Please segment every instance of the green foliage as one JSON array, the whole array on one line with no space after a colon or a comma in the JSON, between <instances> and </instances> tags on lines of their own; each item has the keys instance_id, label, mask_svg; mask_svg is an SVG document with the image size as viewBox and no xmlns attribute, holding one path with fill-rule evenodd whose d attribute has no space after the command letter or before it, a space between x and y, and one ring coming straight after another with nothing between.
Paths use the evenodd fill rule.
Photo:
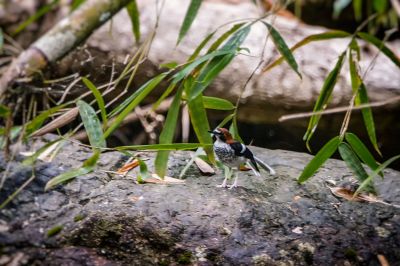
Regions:
<instances>
[{"instance_id":1,"label":"green foliage","mask_svg":"<svg viewBox=\"0 0 400 266\"><path fill-rule=\"evenodd\" d=\"M102 122L103 120L103 125L107 125L107 114L105 106L104 100L100 92L94 84L88 79L84 77L83 76L82 80L85 85L89 88L95 97L99 108L101 112Z\"/></svg>"},{"instance_id":2,"label":"green foliage","mask_svg":"<svg viewBox=\"0 0 400 266\"><path fill-rule=\"evenodd\" d=\"M63 173L53 178L46 183L45 190L46 191L53 188L58 185L64 183L73 179L79 176L81 176L89 173L93 171L94 170L100 155L100 151L95 151L93 155L83 163L83 165L79 168L73 169L69 171Z\"/></svg>"},{"instance_id":3,"label":"green foliage","mask_svg":"<svg viewBox=\"0 0 400 266\"><path fill-rule=\"evenodd\" d=\"M189 7L187 11L183 22L180 30L178 39L177 44L181 41L188 31L194 20L197 14L202 2L202 0L191 0Z\"/></svg>"},{"instance_id":4,"label":"green foliage","mask_svg":"<svg viewBox=\"0 0 400 266\"><path fill-rule=\"evenodd\" d=\"M303 183L309 179L323 164L326 160L332 156L337 149L341 141L339 136L336 136L326 143L310 162L306 166L298 179L298 183Z\"/></svg>"},{"instance_id":5,"label":"green foliage","mask_svg":"<svg viewBox=\"0 0 400 266\"><path fill-rule=\"evenodd\" d=\"M136 0L132 0L126 7L128 13L130 17L132 26L132 30L135 37L136 42L139 42L140 40L141 33L140 32L140 13L139 13L137 5Z\"/></svg>"},{"instance_id":6,"label":"green foliage","mask_svg":"<svg viewBox=\"0 0 400 266\"><path fill-rule=\"evenodd\" d=\"M10 111L10 110L7 106L0 104L0 117L7 117L9 115Z\"/></svg>"},{"instance_id":7,"label":"green foliage","mask_svg":"<svg viewBox=\"0 0 400 266\"><path fill-rule=\"evenodd\" d=\"M57 225L53 227L48 230L46 234L48 236L46 237L51 237L56 235L62 231L63 227L62 225Z\"/></svg>"},{"instance_id":8,"label":"green foliage","mask_svg":"<svg viewBox=\"0 0 400 266\"><path fill-rule=\"evenodd\" d=\"M26 20L21 23L14 31L12 34L14 36L18 34L31 24L39 19L49 12L58 4L59 0L54 0L47 4L43 5L40 9Z\"/></svg>"},{"instance_id":9,"label":"green foliage","mask_svg":"<svg viewBox=\"0 0 400 266\"><path fill-rule=\"evenodd\" d=\"M106 147L106 143L105 138L104 138L102 129L101 124L97 116L95 111L90 105L85 102L81 100L80 99L77 103L79 110L80 115L86 131L88 135L89 141L94 150L98 148L102 148Z\"/></svg>"},{"instance_id":10,"label":"green foliage","mask_svg":"<svg viewBox=\"0 0 400 266\"><path fill-rule=\"evenodd\" d=\"M137 179L139 183L143 183L145 179L146 179L150 176L149 173L148 168L145 162L139 159L138 158L139 163L140 173L141 174L137 175Z\"/></svg>"},{"instance_id":11,"label":"green foliage","mask_svg":"<svg viewBox=\"0 0 400 266\"><path fill-rule=\"evenodd\" d=\"M221 110L231 110L235 109L235 106L229 101L221 98L213 97L203 96L203 100L204 108L208 109Z\"/></svg>"},{"instance_id":12,"label":"green foliage","mask_svg":"<svg viewBox=\"0 0 400 266\"><path fill-rule=\"evenodd\" d=\"M279 33L271 24L264 22L263 22L266 27L267 27L269 31L273 41L277 49L283 57L288 63L291 67L298 75L301 79L302 77L298 69L298 65L291 51L282 37Z\"/></svg>"},{"instance_id":13,"label":"green foliage","mask_svg":"<svg viewBox=\"0 0 400 266\"><path fill-rule=\"evenodd\" d=\"M329 74L325 80L319 96L317 101L314 107L313 112L318 112L323 110L326 108L329 101L335 85L341 70L345 53L342 53L339 57L335 66L333 70ZM314 133L316 129L321 116L320 114L314 114L311 118L309 122L307 130L304 136L304 141L305 139L307 147L310 151L309 142Z\"/></svg>"},{"instance_id":14,"label":"green foliage","mask_svg":"<svg viewBox=\"0 0 400 266\"><path fill-rule=\"evenodd\" d=\"M176 94L169 110L167 116L163 129L160 135L159 142L161 144L165 144L172 143L180 110L181 98L184 87L181 85ZM169 154L169 151L158 151L155 161L155 168L156 172L160 177L164 177L167 166Z\"/></svg>"}]
</instances>

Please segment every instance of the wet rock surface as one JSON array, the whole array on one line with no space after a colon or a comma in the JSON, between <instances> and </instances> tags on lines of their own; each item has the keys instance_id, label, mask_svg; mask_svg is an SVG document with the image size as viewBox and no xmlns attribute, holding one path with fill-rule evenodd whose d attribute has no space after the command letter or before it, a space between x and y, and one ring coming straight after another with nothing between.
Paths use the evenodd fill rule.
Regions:
<instances>
[{"instance_id":1,"label":"wet rock surface","mask_svg":"<svg viewBox=\"0 0 400 266\"><path fill-rule=\"evenodd\" d=\"M111 175L103 171L115 170L127 157L117 152L103 153L96 172L78 178L49 192L43 192L44 185L50 178L71 168L80 166L92 151L70 142L51 163L37 162L35 169L35 179L5 208L0 211L0 239L1 249L0 264L15 262L30 265L173 265L186 264L209 265L380 265L376 255L383 255L393 266L400 261L400 209L393 205L400 205L400 173L392 170L385 170L385 180L376 179L375 183L381 199L390 204L351 202L335 197L330 191L327 181L339 184L349 182L351 174L340 160L329 160L316 176L304 185L299 185L295 180L311 157L305 154L278 150L251 148L257 156L271 164L278 173L275 177L265 173L263 177L257 177L249 172L241 172L240 187L232 191L215 187L224 179L222 172L212 176L202 176L194 166L187 173L185 184L164 185L154 184L134 184L134 173L124 177ZM32 168L21 165L22 155L10 164L10 171L0 194L1 202L32 175ZM187 152L176 152L170 162L169 175L177 177L189 157ZM152 167L153 153L141 153L141 158L148 158L147 164ZM6 163L1 156L0 170L5 171Z\"/></svg>"}]
</instances>

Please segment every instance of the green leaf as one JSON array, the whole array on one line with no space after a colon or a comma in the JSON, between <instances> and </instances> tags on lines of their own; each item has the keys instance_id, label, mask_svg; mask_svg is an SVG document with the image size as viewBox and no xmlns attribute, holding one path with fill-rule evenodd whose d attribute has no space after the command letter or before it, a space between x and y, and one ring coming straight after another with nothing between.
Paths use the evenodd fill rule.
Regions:
<instances>
[{"instance_id":1,"label":"green leaf","mask_svg":"<svg viewBox=\"0 0 400 266\"><path fill-rule=\"evenodd\" d=\"M4 41L3 32L1 28L0 29L0 55L3 51L3 49Z\"/></svg>"},{"instance_id":2,"label":"green leaf","mask_svg":"<svg viewBox=\"0 0 400 266\"><path fill-rule=\"evenodd\" d=\"M231 110L235 109L235 106L229 101L221 98L213 97L203 96L203 100L204 108L208 109L221 110Z\"/></svg>"},{"instance_id":3,"label":"green leaf","mask_svg":"<svg viewBox=\"0 0 400 266\"><path fill-rule=\"evenodd\" d=\"M179 114L181 99L182 94L184 86L181 86L177 92L172 103L167 115L166 120L164 126L160 135L159 142L161 144L167 144L172 142L174 135ZM169 151L159 151L157 154L154 165L155 165L155 170L158 176L164 177L166 172L169 154Z\"/></svg>"},{"instance_id":4,"label":"green leaf","mask_svg":"<svg viewBox=\"0 0 400 266\"><path fill-rule=\"evenodd\" d=\"M234 57L236 53L228 53L227 55L223 55L214 57L201 71L198 78L193 87L188 94L189 101L191 101L199 96L208 86L225 67L229 64ZM246 38L251 30L251 26L246 26L235 33L224 45L219 51L236 51Z\"/></svg>"},{"instance_id":5,"label":"green leaf","mask_svg":"<svg viewBox=\"0 0 400 266\"><path fill-rule=\"evenodd\" d=\"M93 149L106 147L106 144L102 129L101 124L97 116L95 111L90 105L85 102L81 100L80 99L77 103L77 104L82 121L89 139L89 141Z\"/></svg>"},{"instance_id":6,"label":"green leaf","mask_svg":"<svg viewBox=\"0 0 400 266\"><path fill-rule=\"evenodd\" d=\"M6 106L2 104L0 104L0 117L7 117L10 112L10 109Z\"/></svg>"},{"instance_id":7,"label":"green leaf","mask_svg":"<svg viewBox=\"0 0 400 266\"><path fill-rule=\"evenodd\" d=\"M204 47L214 35L216 31L210 33L207 37L203 39L201 43L197 46L195 50L192 54L187 61L188 62L190 62L197 58L201 51Z\"/></svg>"},{"instance_id":8,"label":"green leaf","mask_svg":"<svg viewBox=\"0 0 400 266\"><path fill-rule=\"evenodd\" d=\"M387 0L373 0L373 4L374 10L380 14L384 13L386 11L388 2Z\"/></svg>"},{"instance_id":9,"label":"green leaf","mask_svg":"<svg viewBox=\"0 0 400 266\"><path fill-rule=\"evenodd\" d=\"M384 169L391 164L391 163L400 158L400 154L389 159L383 163L376 169L363 181L354 194L354 197L369 186L373 179L374 178Z\"/></svg>"},{"instance_id":10,"label":"green leaf","mask_svg":"<svg viewBox=\"0 0 400 266\"><path fill-rule=\"evenodd\" d=\"M291 67L298 75L302 80L302 77L298 69L298 65L291 51L282 37L276 29L271 25L269 23L263 22L266 27L267 27L269 31L273 41L277 49L283 57Z\"/></svg>"},{"instance_id":11,"label":"green leaf","mask_svg":"<svg viewBox=\"0 0 400 266\"><path fill-rule=\"evenodd\" d=\"M114 115L121 112L107 130L104 134L104 137L107 138L119 125L130 112L150 93L169 73L162 73L147 82L143 85L134 93L129 97L121 104L116 108L112 111L110 115Z\"/></svg>"},{"instance_id":12,"label":"green leaf","mask_svg":"<svg viewBox=\"0 0 400 266\"><path fill-rule=\"evenodd\" d=\"M93 171L95 167L100 155L100 151L95 151L93 155L83 163L82 167L70 170L70 171L61 174L53 178L49 181L47 183L45 187L45 191L51 189L60 184L71 180L75 178L76 177L84 175L89 173Z\"/></svg>"},{"instance_id":13,"label":"green leaf","mask_svg":"<svg viewBox=\"0 0 400 266\"><path fill-rule=\"evenodd\" d=\"M371 107L367 107L362 109L361 110L361 111L366 129L370 140L375 150L382 156L377 143L376 133L375 129L375 125L372 111ZM367 91L364 84L362 83L361 82L357 96L355 100L356 102L356 106L362 104L368 104L369 102L368 98Z\"/></svg>"},{"instance_id":14,"label":"green leaf","mask_svg":"<svg viewBox=\"0 0 400 266\"><path fill-rule=\"evenodd\" d=\"M354 14L357 21L360 21L362 18L362 4L363 0L353 0L353 4Z\"/></svg>"},{"instance_id":15,"label":"green leaf","mask_svg":"<svg viewBox=\"0 0 400 266\"><path fill-rule=\"evenodd\" d=\"M361 182L365 180L368 176L360 161L349 145L343 142L339 145L338 149L340 154L342 158L345 162L347 166L355 175L357 179ZM373 186L371 186L367 189L371 192L375 192L375 190Z\"/></svg>"},{"instance_id":16,"label":"green leaf","mask_svg":"<svg viewBox=\"0 0 400 266\"><path fill-rule=\"evenodd\" d=\"M153 111L157 109L161 103L161 102L165 100L165 98L169 96L175 88L176 84L176 83L171 82L170 84L159 98L156 102L156 103L153 104L152 109Z\"/></svg>"},{"instance_id":17,"label":"green leaf","mask_svg":"<svg viewBox=\"0 0 400 266\"><path fill-rule=\"evenodd\" d=\"M71 103L64 103L66 104L59 105L51 108L45 111L44 111L37 116L27 124L25 132L26 136L28 136L41 127L46 119L47 119L53 114L70 104Z\"/></svg>"},{"instance_id":18,"label":"green leaf","mask_svg":"<svg viewBox=\"0 0 400 266\"><path fill-rule=\"evenodd\" d=\"M24 21L16 28L12 34L13 37L22 31L28 26L49 12L58 4L59 0L54 0L48 4L46 4L40 8L37 12Z\"/></svg>"},{"instance_id":19,"label":"green leaf","mask_svg":"<svg viewBox=\"0 0 400 266\"><path fill-rule=\"evenodd\" d=\"M346 141L350 144L352 148L361 160L373 170L378 169L379 165L375 160L373 156L369 151L365 145L355 134L351 133L346 133L345 136Z\"/></svg>"},{"instance_id":20,"label":"green leaf","mask_svg":"<svg viewBox=\"0 0 400 266\"><path fill-rule=\"evenodd\" d=\"M215 162L214 153L212 147L213 142L211 137L208 131L210 129L206 111L204 107L202 95L201 95L196 98L188 103L189 110L189 114L191 119L192 126L200 143L205 146L204 149L208 156L209 160L213 163Z\"/></svg>"},{"instance_id":21,"label":"green leaf","mask_svg":"<svg viewBox=\"0 0 400 266\"><path fill-rule=\"evenodd\" d=\"M140 145L120 146L113 149L120 151L125 150L161 150L165 151L167 150L171 151L176 150L190 150L202 147L212 148L212 144L191 143L173 143L169 144L160 144Z\"/></svg>"},{"instance_id":22,"label":"green leaf","mask_svg":"<svg viewBox=\"0 0 400 266\"><path fill-rule=\"evenodd\" d=\"M183 22L180 30L178 39L177 44L181 41L188 31L197 14L202 2L202 0L191 0L189 7L187 11Z\"/></svg>"},{"instance_id":23,"label":"green leaf","mask_svg":"<svg viewBox=\"0 0 400 266\"><path fill-rule=\"evenodd\" d=\"M37 160L39 156L49 148L54 145L54 144L63 140L62 138L58 138L58 139L51 141L47 143L38 150L32 155L23 160L22 164L27 166L28 165L32 165Z\"/></svg>"},{"instance_id":24,"label":"green leaf","mask_svg":"<svg viewBox=\"0 0 400 266\"><path fill-rule=\"evenodd\" d=\"M375 46L384 54L395 64L399 67L400 67L400 61L399 57L384 44L384 42L383 42L377 38L367 33L362 32L358 32L357 35L366 41L374 45Z\"/></svg>"},{"instance_id":25,"label":"green leaf","mask_svg":"<svg viewBox=\"0 0 400 266\"><path fill-rule=\"evenodd\" d=\"M222 127L234 118L235 114L236 113L233 113L224 118L224 120L220 122L216 128L218 128Z\"/></svg>"},{"instance_id":26,"label":"green leaf","mask_svg":"<svg viewBox=\"0 0 400 266\"><path fill-rule=\"evenodd\" d=\"M178 65L179 64L175 61L170 61L172 62L169 62L161 64L160 65L159 67L162 68L166 68L171 70L175 69Z\"/></svg>"},{"instance_id":27,"label":"green leaf","mask_svg":"<svg viewBox=\"0 0 400 266\"><path fill-rule=\"evenodd\" d=\"M140 170L140 175L137 176L138 182L141 183L150 176L148 170L148 168L145 162L139 159L138 159Z\"/></svg>"},{"instance_id":28,"label":"green leaf","mask_svg":"<svg viewBox=\"0 0 400 266\"><path fill-rule=\"evenodd\" d=\"M132 0L126 7L131 20L132 28L132 30L134 34L136 42L139 42L140 40L141 33L140 32L140 13L139 13L137 5L136 0Z\"/></svg>"},{"instance_id":29,"label":"green leaf","mask_svg":"<svg viewBox=\"0 0 400 266\"><path fill-rule=\"evenodd\" d=\"M70 10L73 11L78 8L81 4L85 2L87 0L73 0L70 7Z\"/></svg>"},{"instance_id":30,"label":"green leaf","mask_svg":"<svg viewBox=\"0 0 400 266\"><path fill-rule=\"evenodd\" d=\"M327 143L321 149L316 155L308 164L304 169L299 178L298 177L298 182L302 184L310 178L323 164L326 160L332 156L337 149L341 141L339 136L337 136L333 138Z\"/></svg>"},{"instance_id":31,"label":"green leaf","mask_svg":"<svg viewBox=\"0 0 400 266\"><path fill-rule=\"evenodd\" d=\"M103 123L103 125L107 125L107 115L104 100L100 92L94 84L88 79L84 77L83 76L82 80L85 85L89 88L95 97L99 108L100 109Z\"/></svg>"},{"instance_id":32,"label":"green leaf","mask_svg":"<svg viewBox=\"0 0 400 266\"><path fill-rule=\"evenodd\" d=\"M216 51L205 55L198 58L194 61L186 65L183 69L178 72L173 76L173 81L171 81L175 84L182 80L182 79L186 77L195 70L198 66L207 61L214 58L214 57L231 54L235 54L237 50L231 49L233 50L226 50Z\"/></svg>"},{"instance_id":33,"label":"green leaf","mask_svg":"<svg viewBox=\"0 0 400 266\"><path fill-rule=\"evenodd\" d=\"M20 133L22 129L22 126L15 126L11 128L10 135L9 137L12 142ZM5 145L5 137L3 136L5 132L4 128L0 128L0 149L3 149Z\"/></svg>"},{"instance_id":34,"label":"green leaf","mask_svg":"<svg viewBox=\"0 0 400 266\"><path fill-rule=\"evenodd\" d=\"M340 73L341 68L343 64L343 59L345 55L344 51L339 57L334 69L330 72L328 76L325 80L319 96L313 110L315 112L321 111L325 109L329 101L330 97L332 93L338 77ZM307 130L303 138L306 142L307 147L310 151L309 142L316 129L321 116L320 114L314 114L310 119Z\"/></svg>"},{"instance_id":35,"label":"green leaf","mask_svg":"<svg viewBox=\"0 0 400 266\"><path fill-rule=\"evenodd\" d=\"M232 26L232 28L220 36L210 47L207 52L207 54L214 51L230 36L240 29L245 23L240 23Z\"/></svg>"},{"instance_id":36,"label":"green leaf","mask_svg":"<svg viewBox=\"0 0 400 266\"><path fill-rule=\"evenodd\" d=\"M345 38L351 36L351 34L347 32L343 31L335 30L334 31L330 31L318 34L311 35L307 37L300 41L290 48L290 51L293 52L297 49L309 43L316 41L321 41L339 38ZM263 72L265 72L282 63L282 62L286 59L282 56L267 66L263 69Z\"/></svg>"},{"instance_id":37,"label":"green leaf","mask_svg":"<svg viewBox=\"0 0 400 266\"><path fill-rule=\"evenodd\" d=\"M349 66L351 82L352 89L353 93L357 93L358 89L360 85L361 81L358 74L357 69L357 65L353 56L353 51L357 51L355 47L359 47L354 39L351 42L349 53Z\"/></svg>"},{"instance_id":38,"label":"green leaf","mask_svg":"<svg viewBox=\"0 0 400 266\"><path fill-rule=\"evenodd\" d=\"M231 132L234 139L242 143L244 143L244 142L240 136L237 123L237 118L235 115L232 120L231 127L230 125L229 131Z\"/></svg>"}]
</instances>

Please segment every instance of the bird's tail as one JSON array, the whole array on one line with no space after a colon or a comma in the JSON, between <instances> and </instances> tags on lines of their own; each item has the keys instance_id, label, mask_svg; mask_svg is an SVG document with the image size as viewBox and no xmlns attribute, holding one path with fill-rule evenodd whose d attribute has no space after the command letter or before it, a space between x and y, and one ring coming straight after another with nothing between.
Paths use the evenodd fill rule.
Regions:
<instances>
[{"instance_id":1,"label":"bird's tail","mask_svg":"<svg viewBox=\"0 0 400 266\"><path fill-rule=\"evenodd\" d=\"M265 170L270 172L271 175L275 175L276 173L274 169L260 159L259 158L254 156L254 158L257 163L258 164Z\"/></svg>"}]
</instances>

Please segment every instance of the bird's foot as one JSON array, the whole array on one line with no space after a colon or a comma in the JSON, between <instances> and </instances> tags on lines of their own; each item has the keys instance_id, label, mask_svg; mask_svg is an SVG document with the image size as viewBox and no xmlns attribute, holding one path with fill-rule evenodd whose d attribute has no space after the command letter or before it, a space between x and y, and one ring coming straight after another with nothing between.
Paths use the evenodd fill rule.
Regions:
<instances>
[{"instance_id":1,"label":"bird's foot","mask_svg":"<svg viewBox=\"0 0 400 266\"><path fill-rule=\"evenodd\" d=\"M229 186L228 187L229 190L237 188L239 186L237 184L233 184Z\"/></svg>"},{"instance_id":2,"label":"bird's foot","mask_svg":"<svg viewBox=\"0 0 400 266\"><path fill-rule=\"evenodd\" d=\"M217 185L216 187L221 188L227 188L228 187L227 183L227 179L224 179L224 180L221 185Z\"/></svg>"}]
</instances>

